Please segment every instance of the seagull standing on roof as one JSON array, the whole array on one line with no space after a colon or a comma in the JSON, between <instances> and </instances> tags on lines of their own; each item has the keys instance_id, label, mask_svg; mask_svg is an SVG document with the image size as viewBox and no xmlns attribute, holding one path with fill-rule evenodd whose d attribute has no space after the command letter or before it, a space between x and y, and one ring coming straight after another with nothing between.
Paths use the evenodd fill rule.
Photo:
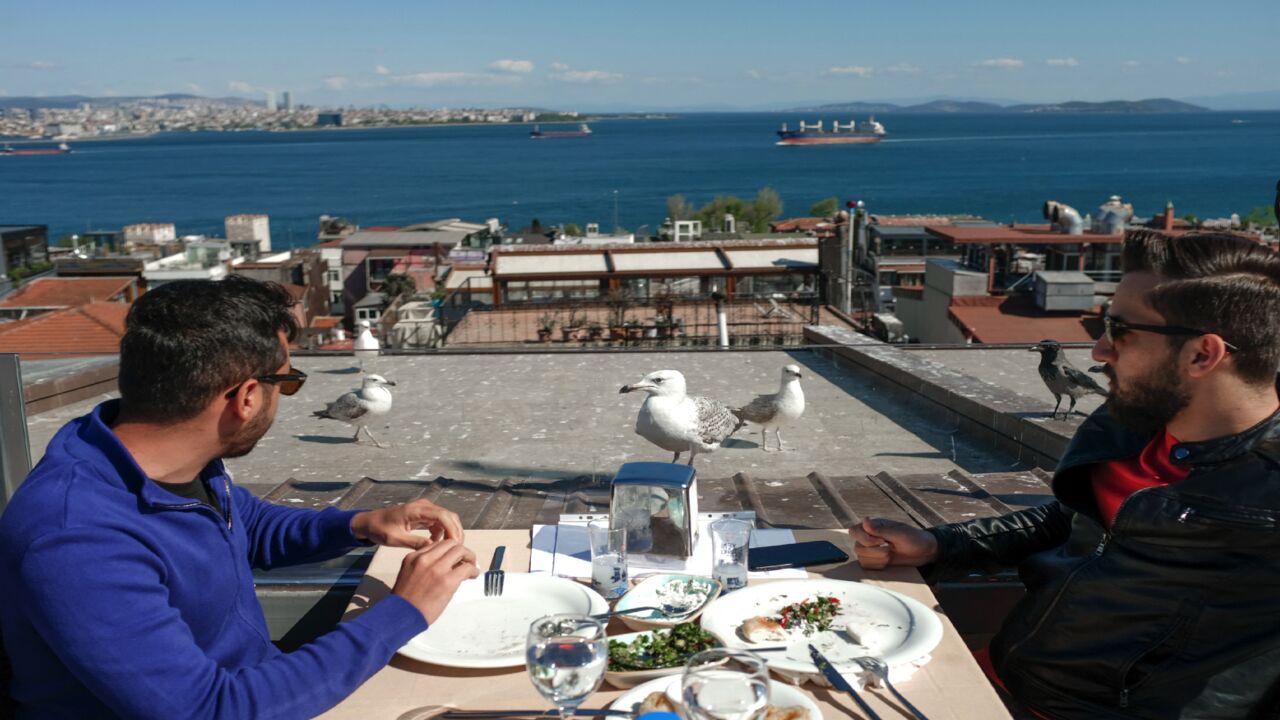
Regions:
<instances>
[{"instance_id":1,"label":"seagull standing on roof","mask_svg":"<svg viewBox=\"0 0 1280 720\"><path fill-rule=\"evenodd\" d=\"M396 385L377 374L370 374L363 379L362 387L358 390L345 393L323 410L316 411L312 414L318 418L338 420L358 426L353 440L358 443L362 429L379 448L383 447L366 427L374 417L387 414L392 406L392 396L387 387Z\"/></svg>"},{"instance_id":2,"label":"seagull standing on roof","mask_svg":"<svg viewBox=\"0 0 1280 720\"><path fill-rule=\"evenodd\" d=\"M691 467L697 453L709 453L720 447L721 443L744 424L725 404L708 398L687 396L685 378L679 371L662 370L648 374L641 382L621 387L620 392L644 391L647 396L638 413L635 429L637 433L659 447L675 454L671 462L677 462L683 452L690 452L688 463Z\"/></svg>"},{"instance_id":3,"label":"seagull standing on roof","mask_svg":"<svg viewBox=\"0 0 1280 720\"><path fill-rule=\"evenodd\" d=\"M1051 417L1055 419L1064 394L1070 398L1070 407L1064 414L1064 419L1072 413L1078 400L1092 393L1104 396L1108 393L1087 374L1074 367L1067 359L1059 343L1053 340L1044 340L1028 349L1032 352L1039 352L1041 356L1038 371L1049 390L1054 394L1057 401Z\"/></svg>"},{"instance_id":4,"label":"seagull standing on roof","mask_svg":"<svg viewBox=\"0 0 1280 720\"><path fill-rule=\"evenodd\" d=\"M368 320L359 320L358 325L360 331L353 343L353 349L361 370L364 370L364 361L376 358L379 354L380 344L377 338L373 335Z\"/></svg>"},{"instance_id":5,"label":"seagull standing on roof","mask_svg":"<svg viewBox=\"0 0 1280 720\"><path fill-rule=\"evenodd\" d=\"M780 390L776 393L758 396L746 406L733 411L738 418L761 425L762 439L761 449L767 452L767 430L773 428L777 439L779 452L783 450L783 445L780 435L780 427L799 418L805 409L805 398L800 385L801 371L797 365L789 364L782 369Z\"/></svg>"}]
</instances>

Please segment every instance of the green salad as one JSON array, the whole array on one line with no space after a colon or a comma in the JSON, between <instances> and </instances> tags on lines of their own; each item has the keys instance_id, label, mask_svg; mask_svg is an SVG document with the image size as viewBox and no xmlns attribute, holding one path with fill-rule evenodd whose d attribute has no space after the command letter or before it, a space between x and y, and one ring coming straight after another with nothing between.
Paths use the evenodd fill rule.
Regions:
<instances>
[{"instance_id":1,"label":"green salad","mask_svg":"<svg viewBox=\"0 0 1280 720\"><path fill-rule=\"evenodd\" d=\"M667 630L656 630L627 643L616 640L609 640L608 670L629 671L667 668L681 666L695 653L720 645L717 639L694 623L680 623Z\"/></svg>"}]
</instances>

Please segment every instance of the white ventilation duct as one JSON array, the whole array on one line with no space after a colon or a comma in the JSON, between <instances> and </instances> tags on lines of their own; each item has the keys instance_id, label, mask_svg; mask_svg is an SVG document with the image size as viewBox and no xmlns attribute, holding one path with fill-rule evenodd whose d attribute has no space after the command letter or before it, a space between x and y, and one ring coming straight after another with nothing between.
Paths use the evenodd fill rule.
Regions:
<instances>
[{"instance_id":1,"label":"white ventilation duct","mask_svg":"<svg viewBox=\"0 0 1280 720\"><path fill-rule=\"evenodd\" d=\"M1095 219L1093 230L1100 233L1109 234L1122 234L1128 222L1132 219L1134 212L1131 204L1121 202L1120 196L1113 195L1107 202L1101 205Z\"/></svg>"},{"instance_id":2,"label":"white ventilation duct","mask_svg":"<svg viewBox=\"0 0 1280 720\"><path fill-rule=\"evenodd\" d=\"M1079 212L1070 206L1056 201L1051 200L1045 202L1043 208L1043 216L1057 226L1058 231L1071 235L1083 235L1083 219Z\"/></svg>"}]
</instances>

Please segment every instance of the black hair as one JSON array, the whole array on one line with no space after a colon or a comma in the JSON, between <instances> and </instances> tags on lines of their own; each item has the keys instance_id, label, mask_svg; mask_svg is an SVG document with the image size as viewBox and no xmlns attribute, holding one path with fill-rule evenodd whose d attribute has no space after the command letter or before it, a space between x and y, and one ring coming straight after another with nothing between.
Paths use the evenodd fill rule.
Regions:
<instances>
[{"instance_id":1,"label":"black hair","mask_svg":"<svg viewBox=\"0 0 1280 720\"><path fill-rule=\"evenodd\" d=\"M298 324L291 309L295 302L283 286L233 275L222 281L193 280L173 281L141 295L127 314L125 334L122 339L118 383L121 396L121 419L137 422L179 422L196 416L220 393L252 377L273 373L285 362L286 355L278 336L282 331L291 342L297 336Z\"/></svg>"},{"instance_id":2,"label":"black hair","mask_svg":"<svg viewBox=\"0 0 1280 720\"><path fill-rule=\"evenodd\" d=\"M1122 259L1124 272L1149 271L1162 278L1150 295L1152 306L1170 323L1217 334L1240 349L1232 355L1237 373L1251 384L1270 384L1275 382L1280 358L1280 254L1254 241L1230 233L1194 233L1172 238L1149 230L1126 235ZM1175 345L1187 342L1186 337L1170 337Z\"/></svg>"}]
</instances>

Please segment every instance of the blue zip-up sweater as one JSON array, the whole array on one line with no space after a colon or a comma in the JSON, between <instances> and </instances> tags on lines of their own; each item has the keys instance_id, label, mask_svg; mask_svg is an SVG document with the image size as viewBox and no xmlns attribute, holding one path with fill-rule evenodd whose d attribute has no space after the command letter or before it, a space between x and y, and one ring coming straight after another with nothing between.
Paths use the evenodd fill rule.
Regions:
<instances>
[{"instance_id":1,"label":"blue zip-up sweater","mask_svg":"<svg viewBox=\"0 0 1280 720\"><path fill-rule=\"evenodd\" d=\"M111 400L63 427L50 443L45 456L20 487L0 519L0 627L15 676L10 690L22 717L301 718L317 715L346 697L390 660L397 649L427 626L421 612L395 594L298 651L286 655L272 645L265 618L254 591L251 568L269 568L336 557L357 544L349 526L354 512L289 508L269 504L234 485L220 460L201 471L226 512L176 496L147 478L110 428L119 404Z\"/></svg>"}]
</instances>

